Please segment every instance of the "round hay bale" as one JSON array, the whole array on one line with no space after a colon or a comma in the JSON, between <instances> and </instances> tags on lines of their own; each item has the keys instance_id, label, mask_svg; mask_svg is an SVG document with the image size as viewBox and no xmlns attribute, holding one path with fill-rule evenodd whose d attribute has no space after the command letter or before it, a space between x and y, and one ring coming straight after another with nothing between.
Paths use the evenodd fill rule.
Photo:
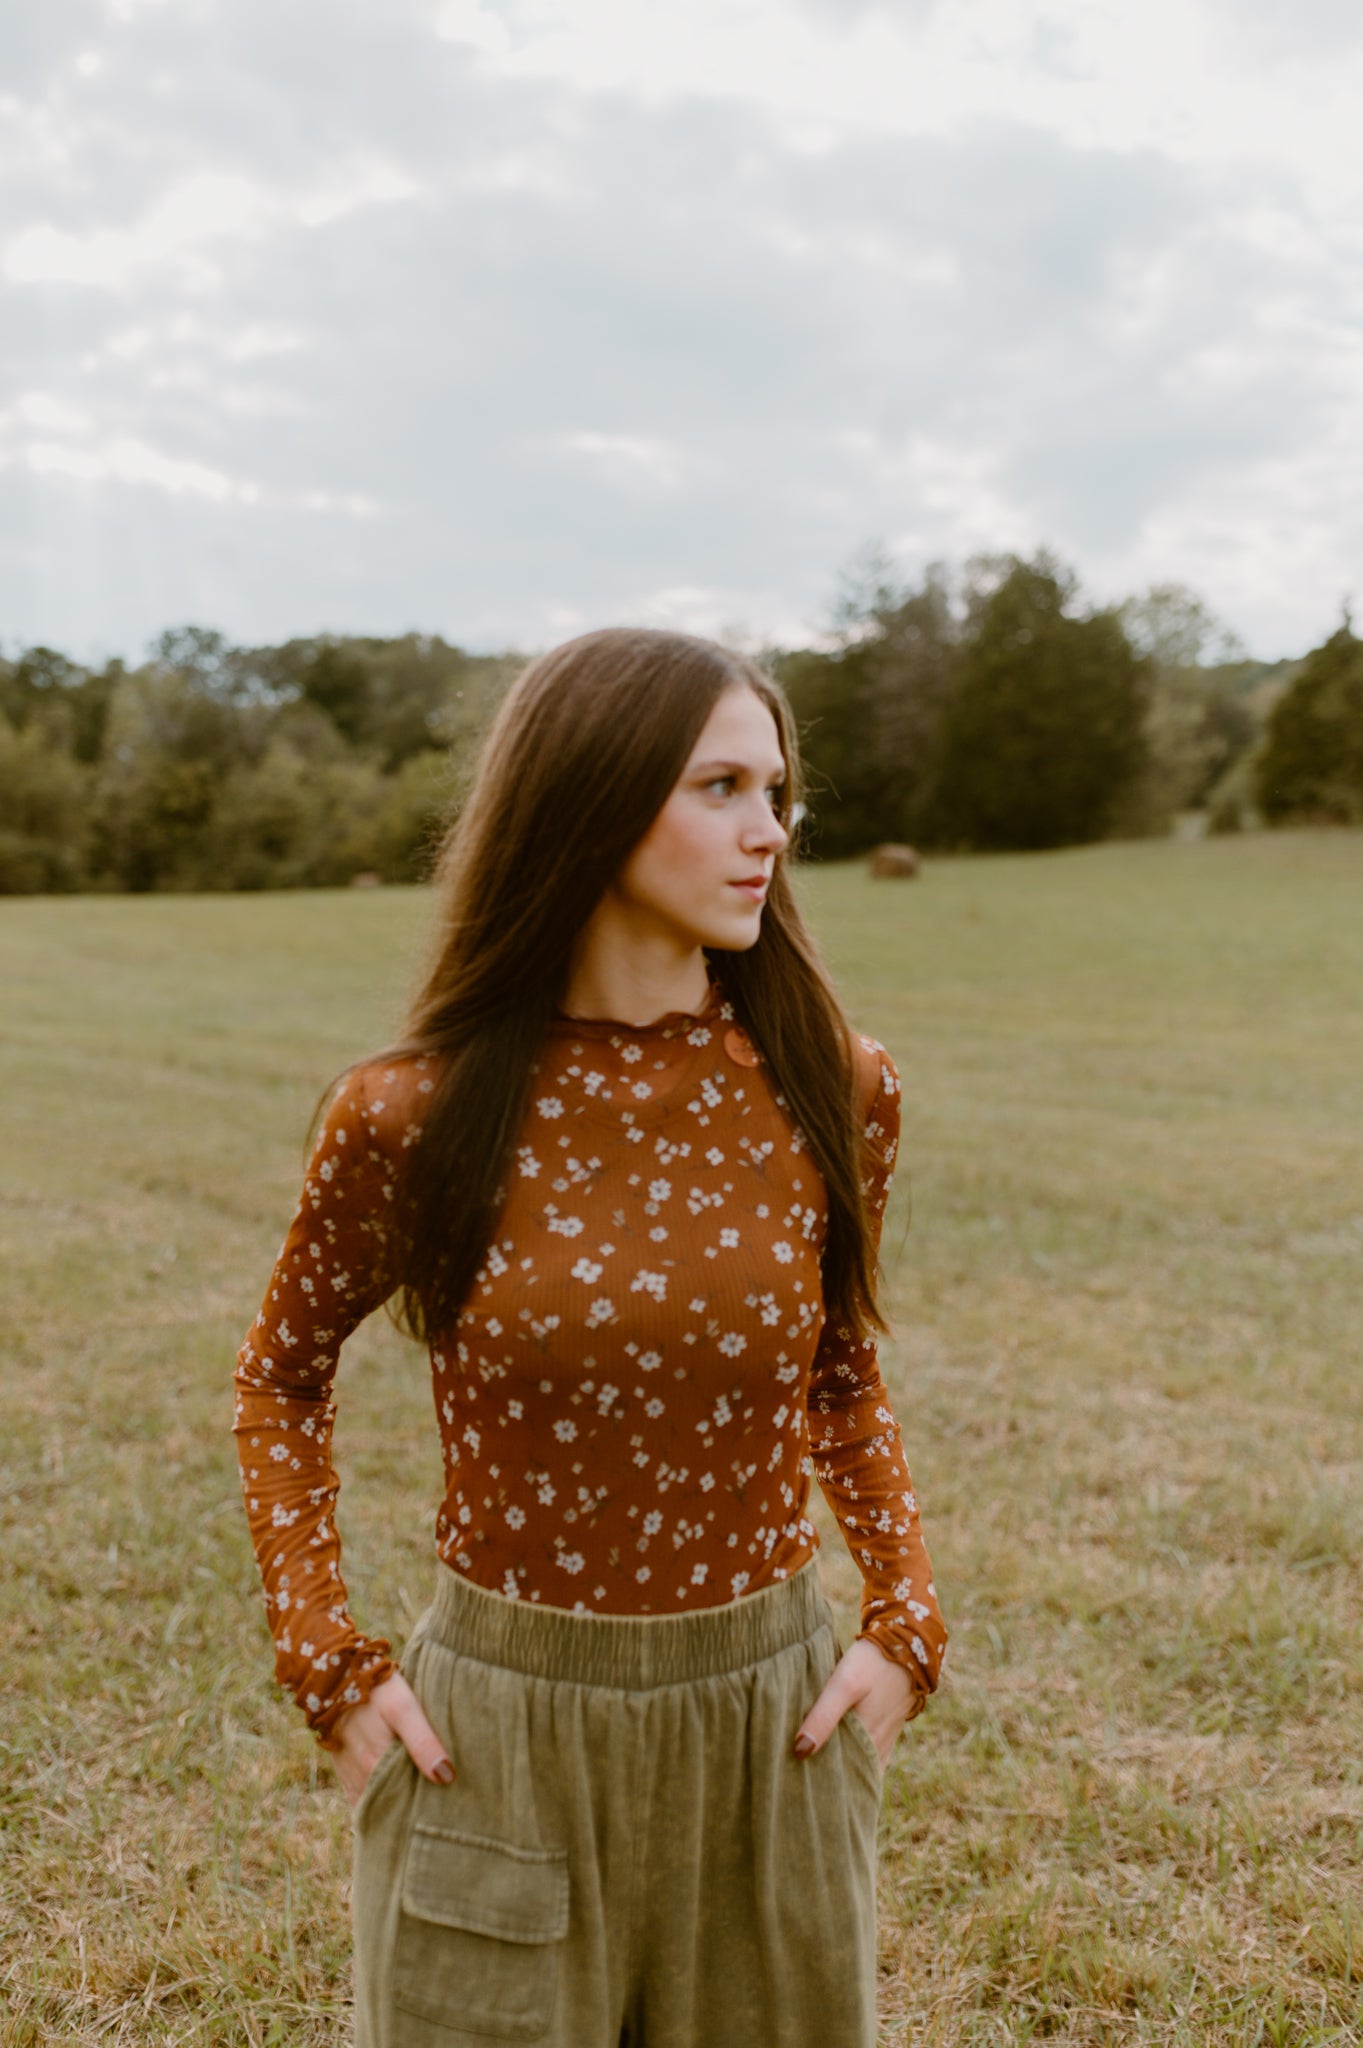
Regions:
<instances>
[{"instance_id":1,"label":"round hay bale","mask_svg":"<svg viewBox=\"0 0 1363 2048\"><path fill-rule=\"evenodd\" d=\"M908 845L888 843L876 847L870 856L869 865L871 877L879 879L916 877L920 870L920 859L916 850Z\"/></svg>"}]
</instances>

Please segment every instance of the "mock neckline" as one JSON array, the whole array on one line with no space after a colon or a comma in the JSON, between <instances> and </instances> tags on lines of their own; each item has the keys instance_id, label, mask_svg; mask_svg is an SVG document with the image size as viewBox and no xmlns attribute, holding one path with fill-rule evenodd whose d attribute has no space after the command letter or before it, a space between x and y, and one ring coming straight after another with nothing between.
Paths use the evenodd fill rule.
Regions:
<instances>
[{"instance_id":1,"label":"mock neckline","mask_svg":"<svg viewBox=\"0 0 1363 2048\"><path fill-rule=\"evenodd\" d=\"M697 1026L718 1021L725 1007L725 996L712 975L701 1007L695 1011L675 1010L666 1013L648 1023L639 1025L609 1018L574 1017L560 1011L554 1013L550 1027L555 1035L582 1038L607 1039L622 1036L643 1040L658 1038L668 1039L688 1032Z\"/></svg>"}]
</instances>

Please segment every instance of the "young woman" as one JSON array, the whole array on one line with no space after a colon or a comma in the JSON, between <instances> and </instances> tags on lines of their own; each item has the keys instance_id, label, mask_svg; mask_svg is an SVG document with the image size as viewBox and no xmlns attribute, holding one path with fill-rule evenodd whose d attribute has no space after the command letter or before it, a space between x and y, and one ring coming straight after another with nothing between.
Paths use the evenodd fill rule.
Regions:
<instances>
[{"instance_id":1,"label":"young woman","mask_svg":"<svg viewBox=\"0 0 1363 2048\"><path fill-rule=\"evenodd\" d=\"M298 1210L238 1364L236 1438L280 1675L329 1749L355 1813L356 2039L361 2048L450 2048L512 2040L575 2048L869 2048L875 2037L875 1839L883 1769L898 1732L935 1686L945 1639L905 1456L876 1360L874 1266L899 1126L898 1075L883 1047L851 1032L798 912L786 867L798 761L785 700L759 669L715 644L675 633L617 630L584 635L531 664L507 696L440 862L436 944L400 1045L346 1072L325 1116ZM362 1318L393 1296L429 1345L447 1488L437 1521L438 1586L400 1661L350 1619L336 1539L331 1390L340 1345ZM864 1579L860 1635L842 1651L816 1577L810 1475L829 1499Z\"/></svg>"}]
</instances>

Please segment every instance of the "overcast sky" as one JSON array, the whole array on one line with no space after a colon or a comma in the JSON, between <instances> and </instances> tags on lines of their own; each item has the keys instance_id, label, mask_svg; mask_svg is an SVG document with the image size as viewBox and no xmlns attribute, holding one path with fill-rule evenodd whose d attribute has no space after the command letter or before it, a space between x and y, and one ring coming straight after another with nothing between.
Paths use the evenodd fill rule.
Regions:
<instances>
[{"instance_id":1,"label":"overcast sky","mask_svg":"<svg viewBox=\"0 0 1363 2048\"><path fill-rule=\"evenodd\" d=\"M333 631L438 631L470 647L540 646L590 624L637 620L795 641L818 630L855 551L879 540L904 566L1050 542L1104 600L1164 579L1190 582L1258 654L1298 653L1334 627L1342 597L1363 590L1363 8L1348 0L672 0L32 0L0 25L0 641L44 640L77 654L138 653L161 627L192 620L248 642Z\"/></svg>"}]
</instances>

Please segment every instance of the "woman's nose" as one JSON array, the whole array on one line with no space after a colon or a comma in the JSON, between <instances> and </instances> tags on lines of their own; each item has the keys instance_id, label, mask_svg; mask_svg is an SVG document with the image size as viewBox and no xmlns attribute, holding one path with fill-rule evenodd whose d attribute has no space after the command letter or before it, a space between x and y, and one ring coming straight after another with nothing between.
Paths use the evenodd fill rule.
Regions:
<instances>
[{"instance_id":1,"label":"woman's nose","mask_svg":"<svg viewBox=\"0 0 1363 2048\"><path fill-rule=\"evenodd\" d=\"M746 850L755 852L765 849L779 851L787 844L790 834L778 817L764 801L761 815L757 817L744 834L743 844Z\"/></svg>"}]
</instances>

